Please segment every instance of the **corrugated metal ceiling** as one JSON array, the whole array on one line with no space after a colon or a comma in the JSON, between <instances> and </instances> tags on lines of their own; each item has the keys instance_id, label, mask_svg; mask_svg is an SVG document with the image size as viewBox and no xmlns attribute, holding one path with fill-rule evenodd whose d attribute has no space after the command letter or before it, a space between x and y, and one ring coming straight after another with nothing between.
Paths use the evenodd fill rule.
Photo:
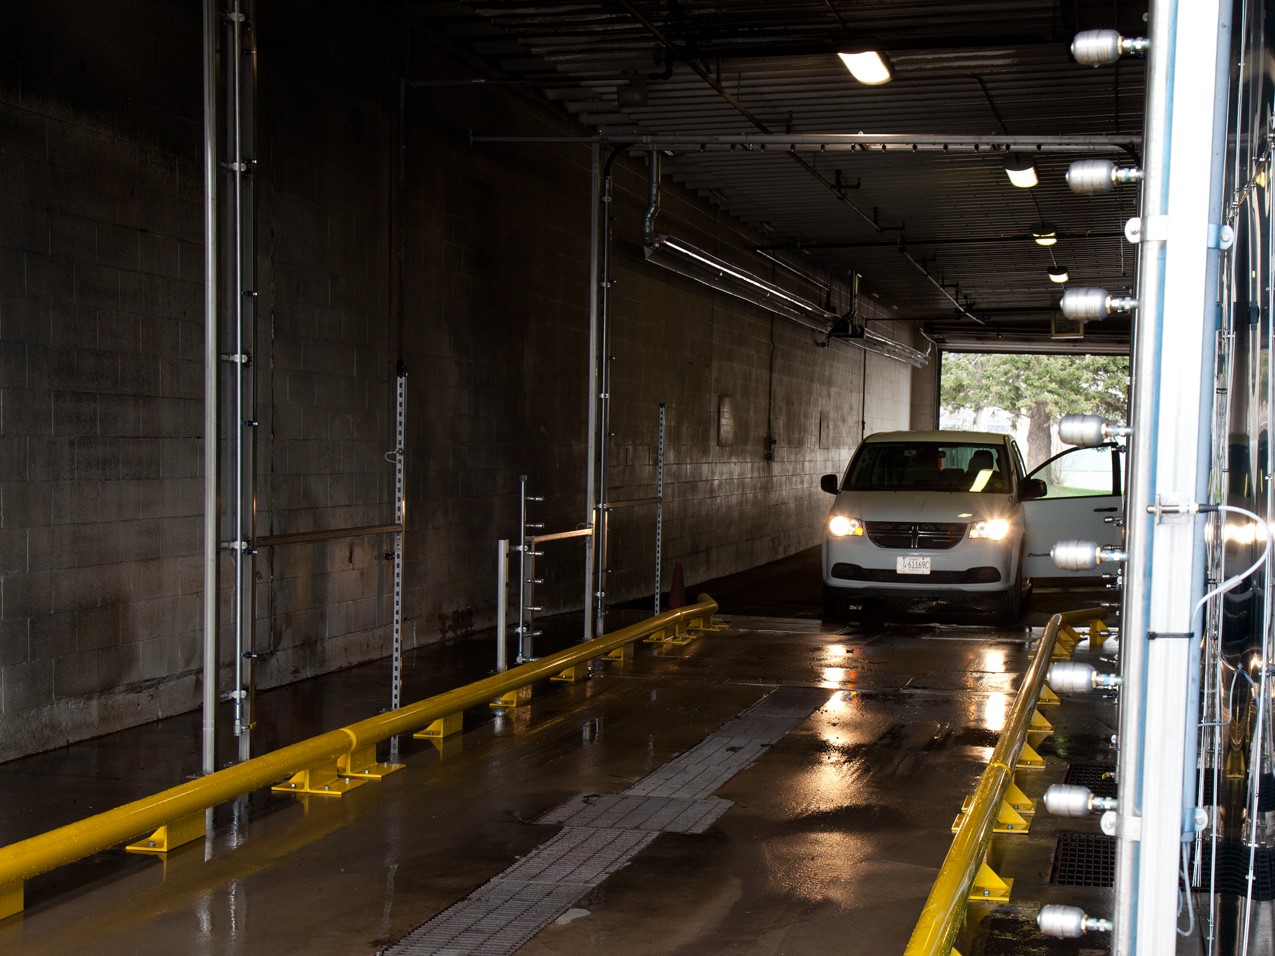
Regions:
<instances>
[{"instance_id":1,"label":"corrugated metal ceiling","mask_svg":"<svg viewBox=\"0 0 1275 956\"><path fill-rule=\"evenodd\" d=\"M635 136L884 133L953 137L949 148L801 147L697 145L679 141L664 160L664 172L770 238L768 244L834 275L861 274L863 291L902 319L918 321L934 339L956 345L1032 342L1048 348L1061 289L1046 277L1050 265L1065 265L1073 283L1123 292L1133 288L1133 256L1120 231L1137 209L1134 190L1087 197L1070 194L1063 176L1072 159L1093 155L1135 166L1142 123L1144 62L1132 58L1099 70L1077 65L1070 56L1069 42L1082 29L1111 28L1141 36L1145 5L1121 0L565 0L557 3L514 0L405 1L404 10L429 33L485 63L495 76L526 83L580 121L582 129L623 141ZM888 55L895 79L881 88L859 86L835 57L836 51L875 48ZM1002 168L1009 148L983 143L977 152L958 137L1011 137L1016 151L1034 157L1042 182L1031 191L1011 187ZM1107 349L1127 344L1128 322L1116 318L1088 326L1086 341ZM1066 150L1055 140L1099 136L1108 144L1089 154ZM1061 237L1052 249L1033 244L1030 232L1048 222Z\"/></svg>"}]
</instances>

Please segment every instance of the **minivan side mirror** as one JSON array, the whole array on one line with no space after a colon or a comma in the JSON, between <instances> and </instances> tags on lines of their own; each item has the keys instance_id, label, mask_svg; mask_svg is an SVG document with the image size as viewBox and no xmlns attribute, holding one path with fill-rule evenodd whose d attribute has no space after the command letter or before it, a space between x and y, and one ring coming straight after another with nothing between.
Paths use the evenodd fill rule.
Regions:
<instances>
[{"instance_id":1,"label":"minivan side mirror","mask_svg":"<svg viewBox=\"0 0 1275 956\"><path fill-rule=\"evenodd\" d=\"M1022 500L1032 500L1044 497L1048 494L1048 488L1046 482L1040 479L1029 478L1022 481L1020 487L1020 496Z\"/></svg>"},{"instance_id":2,"label":"minivan side mirror","mask_svg":"<svg viewBox=\"0 0 1275 956\"><path fill-rule=\"evenodd\" d=\"M834 474L824 474L820 480L820 487L822 491L833 495L838 494L839 490L838 486L839 482L838 476Z\"/></svg>"}]
</instances>

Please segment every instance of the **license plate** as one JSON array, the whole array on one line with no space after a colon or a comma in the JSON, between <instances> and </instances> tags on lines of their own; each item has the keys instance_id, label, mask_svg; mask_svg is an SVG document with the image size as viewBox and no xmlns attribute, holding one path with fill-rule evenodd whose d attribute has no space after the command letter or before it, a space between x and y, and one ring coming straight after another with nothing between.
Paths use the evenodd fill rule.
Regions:
<instances>
[{"instance_id":1,"label":"license plate","mask_svg":"<svg viewBox=\"0 0 1275 956\"><path fill-rule=\"evenodd\" d=\"M898 556L896 560L896 572L899 574L926 575L930 574L930 556Z\"/></svg>"}]
</instances>

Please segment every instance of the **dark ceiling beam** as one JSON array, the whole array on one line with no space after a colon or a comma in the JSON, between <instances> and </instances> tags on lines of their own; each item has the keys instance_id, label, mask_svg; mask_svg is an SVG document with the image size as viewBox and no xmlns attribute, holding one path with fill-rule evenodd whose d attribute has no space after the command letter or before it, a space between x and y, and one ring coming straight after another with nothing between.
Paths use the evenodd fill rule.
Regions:
<instances>
[{"instance_id":1,"label":"dark ceiling beam","mask_svg":"<svg viewBox=\"0 0 1275 956\"><path fill-rule=\"evenodd\" d=\"M920 238L910 237L899 239L874 239L851 241L824 241L780 243L754 246L754 252L780 251L797 252L867 248L882 248L922 246L989 245L1011 245L1034 241L1033 234L1010 234L995 236L955 236ZM1124 239L1124 233L1120 231L1057 234L1058 242Z\"/></svg>"}]
</instances>

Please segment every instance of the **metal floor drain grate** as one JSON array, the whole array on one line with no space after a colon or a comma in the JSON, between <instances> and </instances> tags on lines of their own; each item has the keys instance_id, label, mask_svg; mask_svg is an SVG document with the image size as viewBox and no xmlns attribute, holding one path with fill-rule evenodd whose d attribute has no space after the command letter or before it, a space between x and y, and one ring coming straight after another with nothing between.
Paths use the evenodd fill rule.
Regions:
<instances>
[{"instance_id":1,"label":"metal floor drain grate","mask_svg":"<svg viewBox=\"0 0 1275 956\"><path fill-rule=\"evenodd\" d=\"M797 686L779 688L741 713L742 717L789 716L803 720L820 707L824 706L833 695L828 689Z\"/></svg>"},{"instance_id":2,"label":"metal floor drain grate","mask_svg":"<svg viewBox=\"0 0 1275 956\"><path fill-rule=\"evenodd\" d=\"M1065 784L1085 786L1096 796L1105 797L1115 797L1119 795L1114 774L1116 767L1109 765L1078 763L1071 763L1068 768L1063 781Z\"/></svg>"},{"instance_id":3,"label":"metal floor drain grate","mask_svg":"<svg viewBox=\"0 0 1275 956\"><path fill-rule=\"evenodd\" d=\"M595 886L619 869L658 834L654 831L568 827L529 853L499 876L499 881L568 883L583 887Z\"/></svg>"},{"instance_id":4,"label":"metal floor drain grate","mask_svg":"<svg viewBox=\"0 0 1275 956\"><path fill-rule=\"evenodd\" d=\"M640 795L696 799L708 796L737 774L750 765L770 747L770 741L714 735L633 785L625 793L629 795Z\"/></svg>"},{"instance_id":5,"label":"metal floor drain grate","mask_svg":"<svg viewBox=\"0 0 1275 956\"><path fill-rule=\"evenodd\" d=\"M1113 887L1116 855L1116 839L1103 834L1059 831L1049 882L1059 885Z\"/></svg>"},{"instance_id":6,"label":"metal floor drain grate","mask_svg":"<svg viewBox=\"0 0 1275 956\"><path fill-rule=\"evenodd\" d=\"M750 764L830 698L827 690L804 688L779 688L713 734L618 795L580 794L541 817L539 823L565 825L563 830L483 886L381 952L386 956L452 956L456 954L499 956L513 953L590 890L621 868L661 832L702 833L733 804L710 794Z\"/></svg>"},{"instance_id":7,"label":"metal floor drain grate","mask_svg":"<svg viewBox=\"0 0 1275 956\"><path fill-rule=\"evenodd\" d=\"M568 827L471 894L381 952L386 956L449 956L453 954L480 954L484 956L503 956L514 952L563 913L579 898L620 869L659 834L653 831Z\"/></svg>"},{"instance_id":8,"label":"metal floor drain grate","mask_svg":"<svg viewBox=\"0 0 1275 956\"><path fill-rule=\"evenodd\" d=\"M380 951L386 956L505 956L513 953L567 910L586 890L578 885L511 883L498 879L486 884L469 897L449 908L398 942Z\"/></svg>"},{"instance_id":9,"label":"metal floor drain grate","mask_svg":"<svg viewBox=\"0 0 1275 956\"><path fill-rule=\"evenodd\" d=\"M600 827L663 832L702 833L732 805L732 801L716 798L693 800L620 794L610 795L580 794L536 820L542 824L563 824L574 827Z\"/></svg>"},{"instance_id":10,"label":"metal floor drain grate","mask_svg":"<svg viewBox=\"0 0 1275 956\"><path fill-rule=\"evenodd\" d=\"M728 722L714 736L738 737L772 743L781 739L795 727L809 717L808 713L804 715L744 715Z\"/></svg>"}]
</instances>

